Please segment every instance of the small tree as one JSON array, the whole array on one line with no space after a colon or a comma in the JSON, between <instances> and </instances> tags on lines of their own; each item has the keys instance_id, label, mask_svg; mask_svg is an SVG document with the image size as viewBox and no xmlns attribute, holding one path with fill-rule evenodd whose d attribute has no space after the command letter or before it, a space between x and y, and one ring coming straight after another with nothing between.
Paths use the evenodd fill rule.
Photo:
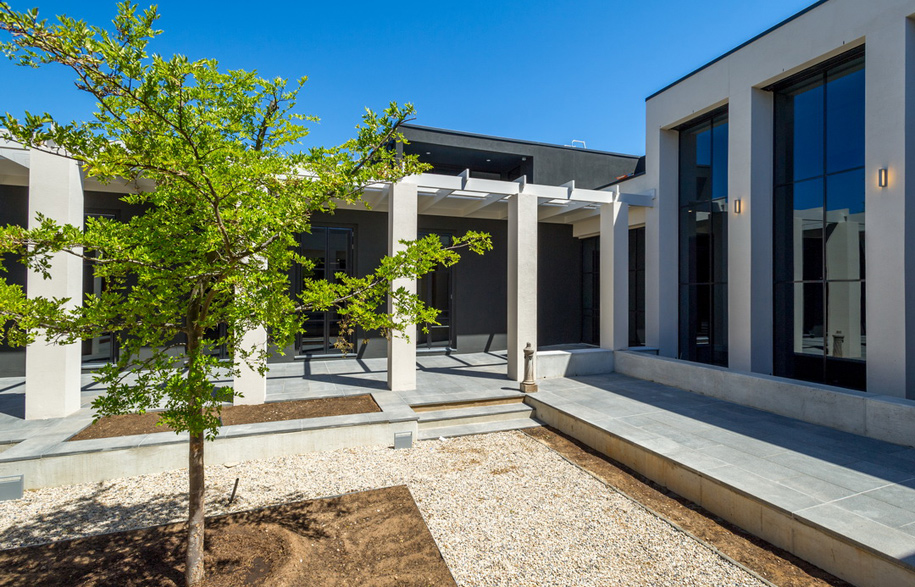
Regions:
<instances>
[{"instance_id":1,"label":"small tree","mask_svg":"<svg viewBox=\"0 0 915 587\"><path fill-rule=\"evenodd\" d=\"M162 408L160 422L189 435L189 530L186 577L189 586L203 580L204 500L204 440L217 437L221 404L233 400L233 389L212 383L220 364L206 349L221 345L264 375L266 351L239 347L243 333L266 326L275 348L285 348L302 327L302 313L336 307L348 325L390 333L417 323L434 322L437 312L401 288L390 293L393 279L419 277L440 264L451 265L459 259L456 248L466 247L480 254L491 246L486 235L471 232L444 248L435 235L409 244L405 251L383 259L374 274L357 278L338 273L336 284L310 278L300 296L291 298L288 271L294 262L311 269L315 263L295 253L296 234L309 231L312 213L333 211L338 202L357 203L366 184L396 181L423 168L413 156L398 157L386 146L401 138L397 127L414 114L412 107L393 104L380 115L368 110L355 138L338 147L297 150L310 119L291 112L304 79L290 89L284 79L266 80L246 71L219 72L215 60L191 61L179 54L169 58L147 53L147 43L161 32L154 29L156 7L140 12L130 2L121 3L111 31L61 15L53 26L38 18L37 9L19 13L0 1L0 28L12 35L1 47L19 65L63 64L76 73L76 86L96 98L98 110L90 122L59 124L49 114L0 117L10 137L34 149L49 150L79 161L88 175L101 180L125 179L138 188L121 199L146 210L124 222L89 217L83 229L40 217L37 228L0 227L0 254L11 254L47 277L51 255L63 252L86 260L107 285L103 293L87 296L79 308L65 309L67 300L28 298L20 288L0 279L0 339L19 346L31 343L37 333L63 344L115 331L121 347L120 359L95 374L108 391L93 403L97 417ZM395 312L379 312L390 294ZM141 179L156 185L152 192L139 189ZM219 324L230 325L219 336Z\"/></svg>"}]
</instances>

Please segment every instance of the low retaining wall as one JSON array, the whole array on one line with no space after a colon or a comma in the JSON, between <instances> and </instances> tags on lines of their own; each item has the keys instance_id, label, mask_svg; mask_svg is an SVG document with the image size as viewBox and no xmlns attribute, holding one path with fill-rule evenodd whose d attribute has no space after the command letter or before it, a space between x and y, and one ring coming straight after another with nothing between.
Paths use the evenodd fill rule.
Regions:
<instances>
[{"instance_id":1,"label":"low retaining wall","mask_svg":"<svg viewBox=\"0 0 915 587\"><path fill-rule=\"evenodd\" d=\"M156 473L185 468L188 462L188 436L167 432L146 435L66 442L62 442L39 455L4 460L0 458L0 476L23 475L25 489L105 481L109 479ZM418 434L416 417L408 420L396 420L383 413L372 413L223 427L217 439L205 445L205 463L211 465L362 446L394 446L394 434L411 431L414 441Z\"/></svg>"},{"instance_id":2,"label":"low retaining wall","mask_svg":"<svg viewBox=\"0 0 915 587\"><path fill-rule=\"evenodd\" d=\"M536 375L538 379L546 379L610 373L614 371L614 353L610 350L598 348L589 348L585 349L537 351Z\"/></svg>"},{"instance_id":3,"label":"low retaining wall","mask_svg":"<svg viewBox=\"0 0 915 587\"><path fill-rule=\"evenodd\" d=\"M616 351L614 361L616 372L636 378L653 381L738 404L867 437L906 446L915 446L915 402L909 400L758 374L737 372L722 368L630 351Z\"/></svg>"}]
</instances>

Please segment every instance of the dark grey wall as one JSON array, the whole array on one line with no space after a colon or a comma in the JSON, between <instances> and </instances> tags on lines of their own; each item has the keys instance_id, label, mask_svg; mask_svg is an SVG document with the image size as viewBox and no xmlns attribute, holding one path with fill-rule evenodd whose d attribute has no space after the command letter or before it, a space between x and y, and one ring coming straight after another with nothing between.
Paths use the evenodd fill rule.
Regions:
<instances>
[{"instance_id":1,"label":"dark grey wall","mask_svg":"<svg viewBox=\"0 0 915 587\"><path fill-rule=\"evenodd\" d=\"M421 215L418 220L418 231L460 235L469 230L487 231L492 237L493 249L482 256L469 252L462 253L462 260L453 268L454 290L454 324L458 353L504 350L507 345L507 225L505 221L429 216ZM540 223L539 228L538 253L539 269L537 285L539 289L538 336L540 345L581 342L581 286L580 243L573 235L571 226ZM317 226L342 226L355 228L355 266L359 275L365 275L373 270L387 249L387 215L383 213L342 210L332 215L316 215L311 222ZM363 345L362 340L366 333L359 333L356 354L362 358L386 357L386 341L375 333L368 333L368 344ZM276 357L275 361L291 361L294 353L288 352L285 357Z\"/></svg>"},{"instance_id":2,"label":"dark grey wall","mask_svg":"<svg viewBox=\"0 0 915 587\"><path fill-rule=\"evenodd\" d=\"M527 164L533 161L531 182L546 185L560 185L574 179L578 188L593 189L607 185L619 177L635 172L639 164L640 157L599 151L493 137L408 125L402 127L403 135L411 144L403 147L405 152L418 154L423 161L427 151L436 151L435 146L455 149L451 153L454 159L449 162L458 172L464 168L473 168L474 158L469 158L467 162L461 161L464 150L477 150L497 154L524 156L528 158ZM495 158L493 164L499 163Z\"/></svg>"}]
</instances>

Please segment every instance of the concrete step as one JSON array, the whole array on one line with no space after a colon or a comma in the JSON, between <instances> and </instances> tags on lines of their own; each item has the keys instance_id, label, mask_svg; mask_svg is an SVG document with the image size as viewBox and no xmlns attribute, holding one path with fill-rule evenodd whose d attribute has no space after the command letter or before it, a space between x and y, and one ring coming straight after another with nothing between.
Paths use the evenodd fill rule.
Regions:
<instances>
[{"instance_id":1,"label":"concrete step","mask_svg":"<svg viewBox=\"0 0 915 587\"><path fill-rule=\"evenodd\" d=\"M421 430L446 426L457 426L476 423L512 420L531 417L534 409L522 402L508 404L475 406L460 408L453 408L419 412L418 428Z\"/></svg>"},{"instance_id":2,"label":"concrete step","mask_svg":"<svg viewBox=\"0 0 915 587\"><path fill-rule=\"evenodd\" d=\"M519 418L510 420L459 425L424 429L419 431L418 436L418 440L431 440L441 438L449 438L462 436L531 428L541 426L539 421L528 418Z\"/></svg>"}]
</instances>

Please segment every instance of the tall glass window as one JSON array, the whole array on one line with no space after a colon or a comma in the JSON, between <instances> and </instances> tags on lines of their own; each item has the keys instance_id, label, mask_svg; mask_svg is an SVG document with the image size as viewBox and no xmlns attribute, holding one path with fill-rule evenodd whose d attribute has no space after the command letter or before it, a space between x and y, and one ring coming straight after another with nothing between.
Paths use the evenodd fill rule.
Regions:
<instances>
[{"instance_id":1,"label":"tall glass window","mask_svg":"<svg viewBox=\"0 0 915 587\"><path fill-rule=\"evenodd\" d=\"M866 386L866 341L865 298L864 53L860 48L775 87L775 186L774 203L775 335L775 371L777 375L859 389Z\"/></svg>"},{"instance_id":2,"label":"tall glass window","mask_svg":"<svg viewBox=\"0 0 915 587\"><path fill-rule=\"evenodd\" d=\"M727 321L727 233L728 123L726 111L717 111L711 115L690 123L679 130L679 358L687 360L726 366L728 358Z\"/></svg>"}]
</instances>

